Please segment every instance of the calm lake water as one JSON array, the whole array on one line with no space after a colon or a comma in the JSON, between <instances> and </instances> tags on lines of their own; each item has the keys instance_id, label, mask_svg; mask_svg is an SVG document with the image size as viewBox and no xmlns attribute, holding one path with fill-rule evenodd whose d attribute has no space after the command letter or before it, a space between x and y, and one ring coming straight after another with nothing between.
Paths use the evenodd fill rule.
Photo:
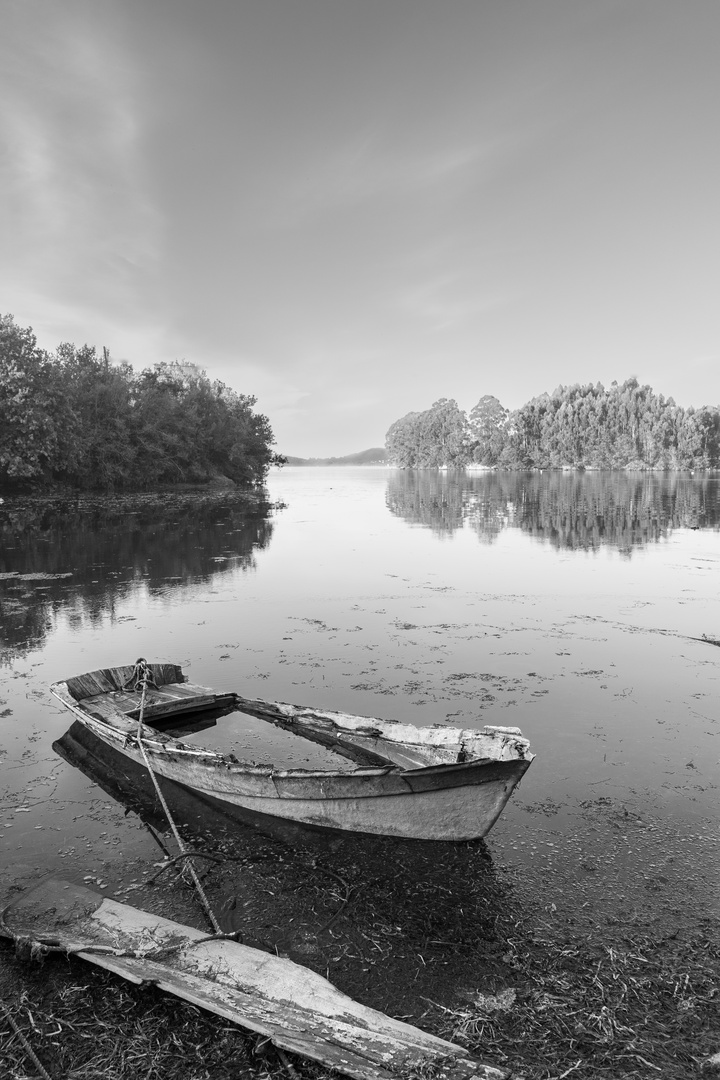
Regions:
<instances>
[{"instance_id":1,"label":"calm lake water","mask_svg":"<svg viewBox=\"0 0 720 1080\"><path fill-rule=\"evenodd\" d=\"M0 508L1 685L0 690L0 866L23 864L80 878L90 873L119 889L130 861L157 858L157 847L140 819L52 749L71 719L46 690L51 682L90 669L145 657L179 662L193 681L245 694L425 724L518 725L538 757L487 842L492 861L522 895L553 909L611 904L621 918L701 919L720 911L720 649L701 638L720 638L720 479L716 477L597 474L475 474L341 468L286 468L270 475L266 498L248 502L233 496L167 496L133 503L8 501Z\"/></svg>"}]
</instances>

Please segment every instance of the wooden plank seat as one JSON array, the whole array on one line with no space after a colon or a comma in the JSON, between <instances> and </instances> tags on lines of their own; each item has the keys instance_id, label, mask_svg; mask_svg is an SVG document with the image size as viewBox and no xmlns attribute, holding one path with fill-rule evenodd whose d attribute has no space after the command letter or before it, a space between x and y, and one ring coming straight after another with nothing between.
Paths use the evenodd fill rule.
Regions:
<instances>
[{"instance_id":1,"label":"wooden plank seat","mask_svg":"<svg viewBox=\"0 0 720 1080\"><path fill-rule=\"evenodd\" d=\"M157 688L149 688L146 693L144 719L147 723L165 717L222 706L231 702L235 695L218 695L205 687L188 683L174 683ZM116 728L126 731L135 730L139 718L142 696L140 692L118 690L110 693L102 693L83 698L80 703L83 710Z\"/></svg>"}]
</instances>

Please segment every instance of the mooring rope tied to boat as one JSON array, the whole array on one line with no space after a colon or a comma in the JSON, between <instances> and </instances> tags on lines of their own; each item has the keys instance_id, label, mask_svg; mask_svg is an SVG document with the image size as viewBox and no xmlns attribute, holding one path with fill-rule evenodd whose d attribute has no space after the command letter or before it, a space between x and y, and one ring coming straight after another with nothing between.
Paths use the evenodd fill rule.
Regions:
<instances>
[{"instance_id":1,"label":"mooring rope tied to boat","mask_svg":"<svg viewBox=\"0 0 720 1080\"><path fill-rule=\"evenodd\" d=\"M193 853L188 851L180 835L169 807L160 788L159 782L150 762L144 745L143 734L144 716L148 683L154 684L149 664L144 658L138 658L131 681L135 681L134 690L142 689L137 732L137 742L157 795L181 853L186 860L188 869L211 924L216 934L222 934L222 929L212 909L192 862Z\"/></svg>"}]
</instances>

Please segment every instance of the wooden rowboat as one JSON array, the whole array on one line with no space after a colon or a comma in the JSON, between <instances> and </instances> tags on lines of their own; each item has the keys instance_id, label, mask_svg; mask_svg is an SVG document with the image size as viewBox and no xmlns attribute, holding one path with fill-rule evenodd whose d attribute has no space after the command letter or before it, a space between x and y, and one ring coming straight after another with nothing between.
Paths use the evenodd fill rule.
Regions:
<instances>
[{"instance_id":1,"label":"wooden rowboat","mask_svg":"<svg viewBox=\"0 0 720 1080\"><path fill-rule=\"evenodd\" d=\"M518 728L489 726L476 730L438 726L428 728L222 693L188 682L180 668L172 664L148 664L149 682L141 699L136 666L122 666L93 671L52 685L50 690L76 717L103 741L163 776L213 798L264 814L320 827L409 838L462 841L486 836L534 757ZM229 745L217 748L192 744L199 727L231 735ZM272 755L272 765L261 761Z\"/></svg>"},{"instance_id":2,"label":"wooden rowboat","mask_svg":"<svg viewBox=\"0 0 720 1080\"><path fill-rule=\"evenodd\" d=\"M432 1077L436 1080L507 1080L508 1072L480 1062L465 1049L356 1002L318 974L287 959L221 937L217 937L116 901L69 881L47 879L6 906L0 915L0 936L32 944L40 955L45 951L71 953L136 983L149 983L270 1039L277 1047L313 1059L356 1080L405 1080L409 1077Z\"/></svg>"}]
</instances>

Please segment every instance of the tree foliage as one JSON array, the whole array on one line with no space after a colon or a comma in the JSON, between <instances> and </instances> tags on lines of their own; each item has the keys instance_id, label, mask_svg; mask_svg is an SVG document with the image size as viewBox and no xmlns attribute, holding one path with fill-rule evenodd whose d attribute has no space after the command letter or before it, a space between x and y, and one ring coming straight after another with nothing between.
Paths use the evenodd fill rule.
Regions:
<instances>
[{"instance_id":1,"label":"tree foliage","mask_svg":"<svg viewBox=\"0 0 720 1080\"><path fill-rule=\"evenodd\" d=\"M467 436L467 419L455 401L443 398L434 403L430 409L419 413L410 413L393 424L387 433L386 444L388 460L403 467L461 466L467 463L469 452Z\"/></svg>"},{"instance_id":2,"label":"tree foliage","mask_svg":"<svg viewBox=\"0 0 720 1080\"><path fill-rule=\"evenodd\" d=\"M496 465L500 459L508 439L508 425L509 413L493 395L484 395L471 411L468 418L468 428L474 462L486 465Z\"/></svg>"},{"instance_id":3,"label":"tree foliage","mask_svg":"<svg viewBox=\"0 0 720 1080\"><path fill-rule=\"evenodd\" d=\"M0 316L0 458L0 475L19 482L41 474L53 457L58 445L58 427L54 409L54 373L46 355L37 346L36 339L31 329L17 327L11 316Z\"/></svg>"},{"instance_id":4,"label":"tree foliage","mask_svg":"<svg viewBox=\"0 0 720 1080\"><path fill-rule=\"evenodd\" d=\"M165 484L202 483L220 475L242 485L261 483L277 457L272 450L274 439L268 418L254 411L256 398L236 392L221 382L211 382L203 370L185 363L160 364L136 374L129 364L113 364L106 349L100 357L93 346L62 343L52 355L38 348L32 329L18 327L10 315L0 317L0 487L33 486L43 488L59 482L84 490L143 489Z\"/></svg>"},{"instance_id":5,"label":"tree foliage","mask_svg":"<svg viewBox=\"0 0 720 1080\"><path fill-rule=\"evenodd\" d=\"M510 414L495 397L484 395L466 419L453 402L440 401L425 413L410 413L389 428L386 444L389 461L403 467L463 464L468 460L485 465L509 468L552 468L565 467L610 468L704 469L720 466L720 407L683 408L632 378L620 385L614 382L608 390L601 384L561 386L530 401ZM452 440L448 440L439 418L450 404L455 409Z\"/></svg>"}]
</instances>

